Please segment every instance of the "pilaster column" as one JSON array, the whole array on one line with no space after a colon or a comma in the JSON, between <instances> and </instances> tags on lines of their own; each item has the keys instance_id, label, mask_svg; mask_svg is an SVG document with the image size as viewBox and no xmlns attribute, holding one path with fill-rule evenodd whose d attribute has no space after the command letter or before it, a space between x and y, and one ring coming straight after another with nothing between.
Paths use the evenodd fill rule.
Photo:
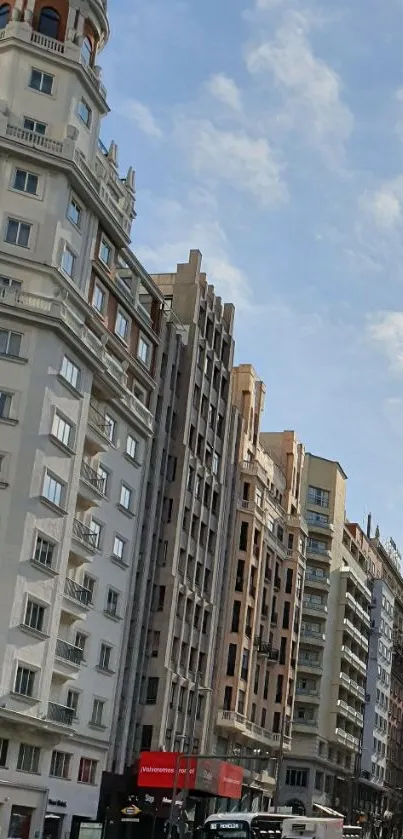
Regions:
<instances>
[{"instance_id":1,"label":"pilaster column","mask_svg":"<svg viewBox=\"0 0 403 839\"><path fill-rule=\"evenodd\" d=\"M35 0L27 0L27 2L24 14L24 21L32 25L33 15L35 4Z\"/></svg>"},{"instance_id":2,"label":"pilaster column","mask_svg":"<svg viewBox=\"0 0 403 839\"><path fill-rule=\"evenodd\" d=\"M22 10L23 0L15 0L15 3L12 12L12 20L15 21L20 21L22 18Z\"/></svg>"}]
</instances>

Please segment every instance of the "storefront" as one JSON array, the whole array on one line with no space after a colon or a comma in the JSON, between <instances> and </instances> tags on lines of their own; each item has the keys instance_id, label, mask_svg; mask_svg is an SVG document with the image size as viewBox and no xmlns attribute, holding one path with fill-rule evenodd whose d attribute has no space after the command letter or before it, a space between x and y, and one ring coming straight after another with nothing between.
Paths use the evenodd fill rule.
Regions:
<instances>
[{"instance_id":1,"label":"storefront","mask_svg":"<svg viewBox=\"0 0 403 839\"><path fill-rule=\"evenodd\" d=\"M98 819L105 824L104 839L136 839L145 835L159 839L166 835L167 822L172 816L176 822L180 817L186 826L185 833L190 833L203 822L210 801L229 799L235 801L241 799L244 771L241 767L213 758L191 757L173 752L142 752L137 765L123 777L104 772L101 791ZM182 811L184 791L186 791L185 809ZM174 788L176 793L173 807L172 800Z\"/></svg>"},{"instance_id":2,"label":"storefront","mask_svg":"<svg viewBox=\"0 0 403 839\"><path fill-rule=\"evenodd\" d=\"M47 789L14 784L0 781L0 834L9 839L34 839L41 831L46 808L47 794Z\"/></svg>"}]
</instances>

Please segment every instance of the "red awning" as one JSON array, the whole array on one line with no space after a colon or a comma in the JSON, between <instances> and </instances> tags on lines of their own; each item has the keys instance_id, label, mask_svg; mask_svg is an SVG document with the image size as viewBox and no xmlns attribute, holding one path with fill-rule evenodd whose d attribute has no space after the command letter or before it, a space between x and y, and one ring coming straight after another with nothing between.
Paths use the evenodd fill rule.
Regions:
<instances>
[{"instance_id":1,"label":"red awning","mask_svg":"<svg viewBox=\"0 0 403 839\"><path fill-rule=\"evenodd\" d=\"M244 770L239 766L216 759L199 758L171 752L141 752L140 757L137 783L139 787L146 787L172 790L176 782L177 790L185 789L209 793L218 796L231 798L236 800L241 799Z\"/></svg>"}]
</instances>

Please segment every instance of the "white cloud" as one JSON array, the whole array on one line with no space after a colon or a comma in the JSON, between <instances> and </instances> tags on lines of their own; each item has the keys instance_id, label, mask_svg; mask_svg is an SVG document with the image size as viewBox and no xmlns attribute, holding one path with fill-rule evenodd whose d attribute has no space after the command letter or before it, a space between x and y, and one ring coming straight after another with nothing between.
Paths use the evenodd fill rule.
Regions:
<instances>
[{"instance_id":1,"label":"white cloud","mask_svg":"<svg viewBox=\"0 0 403 839\"><path fill-rule=\"evenodd\" d=\"M253 301L249 279L243 270L235 264L230 243L223 228L217 220L217 208L214 198L209 194L201 190L196 190L187 201L180 203L176 201L159 199L151 195L148 200L153 218L151 242L140 243L136 248L136 254L150 272L170 271L175 270L177 262L186 261L190 249L199 249L203 256L203 269L207 272L209 281L215 285L217 294L221 296L224 302L233 302L238 312L253 313L262 309L256 307Z\"/></svg>"},{"instance_id":2,"label":"white cloud","mask_svg":"<svg viewBox=\"0 0 403 839\"><path fill-rule=\"evenodd\" d=\"M242 102L240 92L234 80L224 74L214 74L209 80L207 86L210 93L218 100L229 108L236 112L242 112Z\"/></svg>"},{"instance_id":3,"label":"white cloud","mask_svg":"<svg viewBox=\"0 0 403 839\"><path fill-rule=\"evenodd\" d=\"M137 126L146 136L160 139L163 137L163 133L157 121L148 106L134 99L129 99L117 105L115 111L137 125Z\"/></svg>"},{"instance_id":4,"label":"white cloud","mask_svg":"<svg viewBox=\"0 0 403 839\"><path fill-rule=\"evenodd\" d=\"M403 371L403 312L391 311L393 312L381 312L374 316L369 326L369 335L372 340L380 345L383 349L390 362L391 367Z\"/></svg>"},{"instance_id":5,"label":"white cloud","mask_svg":"<svg viewBox=\"0 0 403 839\"><path fill-rule=\"evenodd\" d=\"M284 96L285 112L283 116L283 123L306 133L312 144L319 148L329 161L339 158L354 126L351 112L341 99L342 84L339 75L323 60L315 56L308 38L308 33L311 22L310 17L294 11L287 14L276 32L274 39L260 39L259 43L249 46L246 52L246 65L252 75L263 75L269 73L274 79Z\"/></svg>"},{"instance_id":6,"label":"white cloud","mask_svg":"<svg viewBox=\"0 0 403 839\"><path fill-rule=\"evenodd\" d=\"M264 136L256 138L243 130L230 132L216 128L210 120L188 120L184 118L177 126L178 141L183 145L189 156L191 165L196 175L211 177L214 187L224 181L233 188L250 194L264 207L277 205L287 200L287 189L282 177L283 167Z\"/></svg>"},{"instance_id":7,"label":"white cloud","mask_svg":"<svg viewBox=\"0 0 403 839\"><path fill-rule=\"evenodd\" d=\"M386 185L371 193L366 193L362 199L362 206L373 218L376 225L383 228L390 228L395 226L402 218L402 211L401 202L398 196L396 186L391 185L386 187Z\"/></svg>"}]
</instances>

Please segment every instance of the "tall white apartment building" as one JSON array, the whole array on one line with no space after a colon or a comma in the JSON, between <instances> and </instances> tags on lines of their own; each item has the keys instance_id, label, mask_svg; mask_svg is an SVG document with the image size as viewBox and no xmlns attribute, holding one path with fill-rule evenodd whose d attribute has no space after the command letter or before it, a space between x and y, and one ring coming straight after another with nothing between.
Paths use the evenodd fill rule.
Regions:
<instances>
[{"instance_id":1,"label":"tall white apartment building","mask_svg":"<svg viewBox=\"0 0 403 839\"><path fill-rule=\"evenodd\" d=\"M385 580L375 579L372 586L371 631L366 684L366 701L361 763L361 777L381 792L385 787L388 738L388 717L390 700L392 660L394 597Z\"/></svg>"},{"instance_id":2,"label":"tall white apartment building","mask_svg":"<svg viewBox=\"0 0 403 839\"><path fill-rule=\"evenodd\" d=\"M100 123L108 109L97 60L109 34L105 0L55 0L47 5L41 0L0 2L0 685L0 832L13 839L31 839L42 834L53 839L77 833L81 821L96 818L100 782L109 746L119 666L127 641L124 617L136 583L138 534L147 477L149 444L153 431L153 394L158 365L162 295L128 248L134 209L134 171L120 178L114 142L108 152L99 141Z\"/></svg>"}]
</instances>

